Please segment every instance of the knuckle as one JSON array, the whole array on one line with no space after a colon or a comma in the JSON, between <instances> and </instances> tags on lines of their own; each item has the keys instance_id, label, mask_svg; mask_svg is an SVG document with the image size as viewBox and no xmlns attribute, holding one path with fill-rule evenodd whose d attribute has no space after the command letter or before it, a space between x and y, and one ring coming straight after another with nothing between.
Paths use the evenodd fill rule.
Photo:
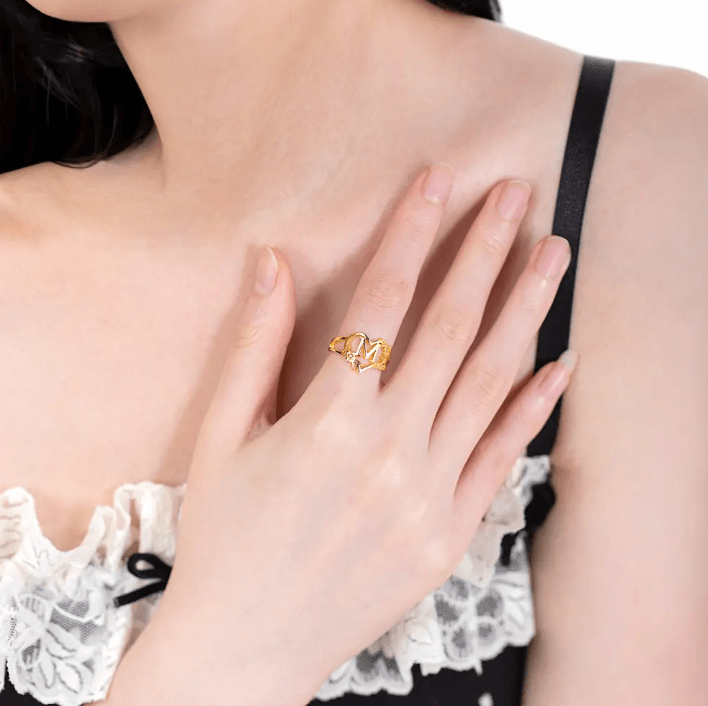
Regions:
<instances>
[{"instance_id":1,"label":"knuckle","mask_svg":"<svg viewBox=\"0 0 708 706\"><path fill-rule=\"evenodd\" d=\"M469 313L465 312L458 308L448 306L439 308L433 313L431 327L435 333L439 334L446 340L451 343L458 345L463 345L467 343L471 326Z\"/></svg>"},{"instance_id":2,"label":"knuckle","mask_svg":"<svg viewBox=\"0 0 708 706\"><path fill-rule=\"evenodd\" d=\"M409 480L405 462L395 443L388 444L385 450L376 454L368 465L367 474L370 482L374 485L377 492L382 497L394 497L396 502L400 502L400 498L405 496Z\"/></svg>"},{"instance_id":3,"label":"knuckle","mask_svg":"<svg viewBox=\"0 0 708 706\"><path fill-rule=\"evenodd\" d=\"M510 464L509 460L510 454L507 443L497 438L490 438L486 444L480 450L480 456L484 459L483 464L493 477L498 478L503 474L503 470L508 468Z\"/></svg>"},{"instance_id":4,"label":"knuckle","mask_svg":"<svg viewBox=\"0 0 708 706\"><path fill-rule=\"evenodd\" d=\"M262 326L252 322L242 322L232 339L232 347L238 350L247 349L252 347L260 342L264 334L264 330Z\"/></svg>"},{"instance_id":5,"label":"knuckle","mask_svg":"<svg viewBox=\"0 0 708 706\"><path fill-rule=\"evenodd\" d=\"M513 454L508 442L504 443L504 440L497 439L494 443L489 444L484 454L485 458L484 465L489 471L490 476L496 480L496 488L503 483L510 473L518 454Z\"/></svg>"},{"instance_id":6,"label":"knuckle","mask_svg":"<svg viewBox=\"0 0 708 706\"><path fill-rule=\"evenodd\" d=\"M407 280L399 273L388 271L383 271L374 274L365 281L362 294L364 305L377 310L397 310L404 304L409 294L410 286Z\"/></svg>"},{"instance_id":7,"label":"knuckle","mask_svg":"<svg viewBox=\"0 0 708 706\"><path fill-rule=\"evenodd\" d=\"M415 205L403 210L398 214L397 219L396 226L407 238L411 237L415 239L428 236L430 232L436 229L438 218L435 208L431 208L431 204L424 202L416 202Z\"/></svg>"},{"instance_id":8,"label":"knuckle","mask_svg":"<svg viewBox=\"0 0 708 706\"><path fill-rule=\"evenodd\" d=\"M472 398L476 404L486 408L496 403L502 395L506 384L506 377L502 370L496 366L487 364L483 364L475 368L471 375Z\"/></svg>"},{"instance_id":9,"label":"knuckle","mask_svg":"<svg viewBox=\"0 0 708 706\"><path fill-rule=\"evenodd\" d=\"M519 456L523 453L523 449L518 446L513 439L502 435L497 431L493 433L487 433L478 444L474 451L475 463L483 473L496 480L496 487L500 486L510 474Z\"/></svg>"},{"instance_id":10,"label":"knuckle","mask_svg":"<svg viewBox=\"0 0 708 706\"><path fill-rule=\"evenodd\" d=\"M466 430L475 429L478 425L480 421L480 417L484 417L488 415L489 407L485 402L477 398L472 395L467 398L464 405L460 405L461 409L457 410L455 418L456 422L455 427L456 438L463 440L469 436Z\"/></svg>"},{"instance_id":11,"label":"knuckle","mask_svg":"<svg viewBox=\"0 0 708 706\"><path fill-rule=\"evenodd\" d=\"M402 497L400 501L400 511L402 520L409 528L420 528L426 524L426 520L431 510L431 501L417 492L412 492Z\"/></svg>"},{"instance_id":12,"label":"knuckle","mask_svg":"<svg viewBox=\"0 0 708 706\"><path fill-rule=\"evenodd\" d=\"M426 544L429 534L431 505L429 501L404 490L397 499L397 508L396 517L397 531L403 544L413 549L417 554Z\"/></svg>"},{"instance_id":13,"label":"knuckle","mask_svg":"<svg viewBox=\"0 0 708 706\"><path fill-rule=\"evenodd\" d=\"M530 288L521 299L521 303L520 308L524 314L530 314L535 316L548 308L547 295L542 287L535 286Z\"/></svg>"},{"instance_id":14,"label":"knuckle","mask_svg":"<svg viewBox=\"0 0 708 706\"><path fill-rule=\"evenodd\" d=\"M497 259L504 258L506 251L506 239L504 238L502 229L492 227L485 230L482 235L481 241L481 245L485 253Z\"/></svg>"}]
</instances>

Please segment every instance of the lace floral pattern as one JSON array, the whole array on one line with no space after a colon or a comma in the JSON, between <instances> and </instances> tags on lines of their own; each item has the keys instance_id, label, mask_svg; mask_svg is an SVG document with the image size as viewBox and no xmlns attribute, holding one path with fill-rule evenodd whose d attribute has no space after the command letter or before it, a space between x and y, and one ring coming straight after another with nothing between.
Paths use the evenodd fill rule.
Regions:
<instances>
[{"instance_id":1,"label":"lace floral pattern","mask_svg":"<svg viewBox=\"0 0 708 706\"><path fill-rule=\"evenodd\" d=\"M418 663L422 676L437 673L443 668L465 671L474 668L480 675L483 671L482 662L497 657L508 645L519 646L528 645L536 632L527 552L523 534L517 536L512 549L510 563L506 567L499 562L501 538L507 533L523 529L524 523L523 510L531 500L533 485L547 481L551 471L549 455L533 457L520 457L488 510L461 563L449 579L405 614L404 618L374 643L351 659L329 676L315 696L322 701L334 699L348 692L367 696L381 690L400 696L409 694L414 686L412 665Z\"/></svg>"},{"instance_id":2,"label":"lace floral pattern","mask_svg":"<svg viewBox=\"0 0 708 706\"><path fill-rule=\"evenodd\" d=\"M100 506L94 511L86 536L79 546L67 552L58 551L41 532L32 496L21 488L13 488L0 495L0 681L0 693L4 689L5 667L18 694L29 694L41 703L76 706L105 698L120 657L133 643L149 620L159 600L159 594L120 608L113 607L113 597L137 587L141 582L126 570L127 557L135 551L153 552L171 563L174 558L178 514L185 486L173 487L146 482L123 485L114 492L114 507Z\"/></svg>"},{"instance_id":3,"label":"lace floral pattern","mask_svg":"<svg viewBox=\"0 0 708 706\"><path fill-rule=\"evenodd\" d=\"M0 694L4 688L5 668L18 694L29 694L41 703L75 706L105 699L118 663L150 620L162 594L156 594L117 609L112 598L145 585L127 570L127 559L135 552L152 552L170 565L174 562L179 511L185 488L145 482L121 485L114 493L114 507L96 507L83 542L73 550L61 552L41 533L32 496L22 488L12 488L0 494ZM409 611L399 623L329 676L316 697L327 701L347 692L370 694L382 689L394 694L408 694L413 686L411 665L420 663L422 675L438 672L442 667L482 672L482 662L498 655L507 646L528 644L535 630L525 543L519 534L508 567L499 563L501 538L524 527L524 508L530 500L532 484L545 482L549 473L549 456L520 457L486 514L460 565L448 580Z\"/></svg>"}]
</instances>

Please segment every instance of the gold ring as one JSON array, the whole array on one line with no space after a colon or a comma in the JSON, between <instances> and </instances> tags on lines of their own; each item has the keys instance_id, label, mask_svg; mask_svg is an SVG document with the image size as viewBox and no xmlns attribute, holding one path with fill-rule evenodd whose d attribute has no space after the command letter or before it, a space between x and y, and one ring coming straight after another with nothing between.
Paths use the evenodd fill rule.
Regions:
<instances>
[{"instance_id":1,"label":"gold ring","mask_svg":"<svg viewBox=\"0 0 708 706\"><path fill-rule=\"evenodd\" d=\"M365 333L357 332L347 336L341 336L333 338L329 345L329 350L339 354L352 365L352 369L361 373L371 368L375 368L385 372L392 348L381 338L371 341ZM358 356L363 357L368 363L363 365ZM342 341L343 346L340 350L334 347ZM353 349L352 342L358 339L358 344ZM375 358L378 351L380 356Z\"/></svg>"}]
</instances>

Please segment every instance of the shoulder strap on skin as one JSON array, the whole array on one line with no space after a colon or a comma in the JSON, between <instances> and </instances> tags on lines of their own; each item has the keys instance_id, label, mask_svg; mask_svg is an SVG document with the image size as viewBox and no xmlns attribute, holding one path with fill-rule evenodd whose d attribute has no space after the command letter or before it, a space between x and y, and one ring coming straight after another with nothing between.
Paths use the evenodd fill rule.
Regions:
<instances>
[{"instance_id":1,"label":"shoulder strap on skin","mask_svg":"<svg viewBox=\"0 0 708 706\"><path fill-rule=\"evenodd\" d=\"M567 139L558 192L552 233L568 238L572 253L572 260L561 282L555 299L539 331L534 373L550 362L556 360L569 346L572 307L583 220L594 164L615 68L614 60L585 55L583 62ZM525 527L517 533L504 535L500 562L506 566L510 563L512 549L519 533L525 532L529 551L536 531L543 523L557 500L550 476L547 482L532 485L532 496L525 509ZM562 395L543 428L527 447L526 457L550 455L557 435L562 401Z\"/></svg>"},{"instance_id":2,"label":"shoulder strap on skin","mask_svg":"<svg viewBox=\"0 0 708 706\"><path fill-rule=\"evenodd\" d=\"M583 61L574 108L571 119L559 186L552 233L567 238L570 244L573 257L561 283L553 304L539 331L535 368L535 372L548 363L557 359L569 346L569 341L572 307L584 214L596 155L615 68L615 60L585 55ZM532 497L525 510L527 550L530 554L534 535L556 502L551 476L546 482L532 486ZM527 447L527 457L550 455L557 435L562 399L562 395L551 415L540 432ZM517 682L523 685L529 649L528 645L510 649L518 663ZM505 535L502 544L502 564L507 565L516 535ZM513 703L521 703L522 694L520 686Z\"/></svg>"},{"instance_id":3,"label":"shoulder strap on skin","mask_svg":"<svg viewBox=\"0 0 708 706\"><path fill-rule=\"evenodd\" d=\"M552 233L566 238L571 246L572 260L560 284L558 292L539 332L534 373L538 372L543 366L557 359L569 346L570 328L577 267L580 251L580 238L587 199L596 155L615 68L615 60L585 55L583 61L574 108L570 123L558 192ZM557 436L562 400L562 395L543 428L527 447L528 457L550 454Z\"/></svg>"}]
</instances>

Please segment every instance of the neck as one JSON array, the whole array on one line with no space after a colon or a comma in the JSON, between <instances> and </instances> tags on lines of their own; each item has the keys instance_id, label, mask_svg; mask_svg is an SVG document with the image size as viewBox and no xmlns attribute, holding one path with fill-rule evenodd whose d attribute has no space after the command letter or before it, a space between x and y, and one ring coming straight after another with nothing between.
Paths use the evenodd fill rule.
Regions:
<instances>
[{"instance_id":1,"label":"neck","mask_svg":"<svg viewBox=\"0 0 708 706\"><path fill-rule=\"evenodd\" d=\"M381 202L381 189L373 163L383 172L391 165L410 164L413 172L427 166L421 162L446 159L444 138L454 124L472 119L460 106L444 112L437 101L456 92L452 46L453 28L463 25L465 42L489 22L444 11L422 0L270 0L264 13L261 0L185 0L166 9L110 23L111 29L146 99L157 127L140 151L140 158L159 198L168 207L195 215L200 228L232 230L235 219L276 207L284 217L304 211L315 217L361 188ZM420 135L432 136L427 153L421 161Z\"/></svg>"}]
</instances>

